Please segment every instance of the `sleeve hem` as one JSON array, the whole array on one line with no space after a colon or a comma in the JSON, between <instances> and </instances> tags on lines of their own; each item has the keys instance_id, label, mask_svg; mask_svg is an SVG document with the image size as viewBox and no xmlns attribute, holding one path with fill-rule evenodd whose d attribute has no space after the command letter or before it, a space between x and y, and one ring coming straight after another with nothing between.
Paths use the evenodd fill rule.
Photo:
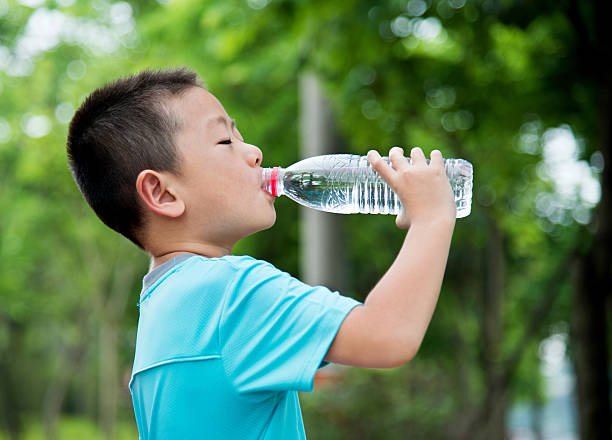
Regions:
<instances>
[{"instance_id":1,"label":"sleeve hem","mask_svg":"<svg viewBox=\"0 0 612 440\"><path fill-rule=\"evenodd\" d=\"M304 366L300 375L300 387L297 391L304 391L311 392L314 387L314 377L333 341L339 330L341 325L348 314L353 308L362 304L352 298L344 297L348 300L344 308L335 309L335 313L327 319L323 325L325 331L321 331L321 337L317 346L309 360Z\"/></svg>"}]
</instances>

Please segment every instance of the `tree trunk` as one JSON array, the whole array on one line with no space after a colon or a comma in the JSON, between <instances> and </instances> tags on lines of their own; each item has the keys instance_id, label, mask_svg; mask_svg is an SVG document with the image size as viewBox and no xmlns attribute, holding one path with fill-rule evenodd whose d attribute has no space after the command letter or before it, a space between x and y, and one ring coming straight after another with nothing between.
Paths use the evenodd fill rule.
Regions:
<instances>
[{"instance_id":1,"label":"tree trunk","mask_svg":"<svg viewBox=\"0 0 612 440\"><path fill-rule=\"evenodd\" d=\"M42 409L42 416L47 440L54 440L58 438L57 433L57 421L60 415L63 403L71 380L74 375L81 367L84 354L86 350L86 340L88 340L87 335L82 335L78 345L67 347L64 351L65 353L60 361L60 365L55 374L51 383L47 386L43 400ZM84 322L82 328L85 328Z\"/></svg>"},{"instance_id":2,"label":"tree trunk","mask_svg":"<svg viewBox=\"0 0 612 440\"><path fill-rule=\"evenodd\" d=\"M505 259L503 247L503 236L494 219L489 218L489 237L487 250L486 275L486 280L484 292L483 325L483 352L485 376L487 391L484 410L485 415L481 439L504 439L506 420L505 415L507 406L508 394L508 384L502 372L503 363L501 347L503 324L501 312L502 308L505 278Z\"/></svg>"},{"instance_id":3,"label":"tree trunk","mask_svg":"<svg viewBox=\"0 0 612 440\"><path fill-rule=\"evenodd\" d=\"M588 254L576 262L574 273L574 280L575 284L573 301L572 332L574 343L574 362L578 400L580 436L581 440L610 440L610 408L607 351L605 298L604 293L609 287L600 285L598 279L592 254Z\"/></svg>"},{"instance_id":4,"label":"tree trunk","mask_svg":"<svg viewBox=\"0 0 612 440\"><path fill-rule=\"evenodd\" d=\"M578 398L580 438L584 440L603 439L608 440L612 439L611 428L609 386L610 388L608 359L606 301L610 294L612 279L612 238L610 222L612 218L610 195L612 188L612 167L610 125L610 82L602 90L601 121L601 146L605 164L601 182L602 190L602 197L594 218L595 233L588 253L579 257L575 267L572 326L574 353L573 360L576 373L576 383Z\"/></svg>"},{"instance_id":5,"label":"tree trunk","mask_svg":"<svg viewBox=\"0 0 612 440\"><path fill-rule=\"evenodd\" d=\"M107 440L113 440L116 435L116 424L119 394L121 383L119 360L119 340L118 329L126 308L132 285L137 273L136 265L132 262L122 262L122 253L118 253L109 276L107 288L108 294L106 301L102 306L100 315L99 352L99 422Z\"/></svg>"},{"instance_id":6,"label":"tree trunk","mask_svg":"<svg viewBox=\"0 0 612 440\"><path fill-rule=\"evenodd\" d=\"M572 318L572 333L574 352L573 360L576 373L576 384L578 399L580 439L585 440L601 439L612 440L611 427L611 417L609 369L608 354L606 303L610 296L612 281L612 138L611 109L612 73L612 38L610 34L608 21L612 8L608 0L596 0L594 4L593 16L594 20L594 37L588 61L590 72L597 78L600 89L600 146L604 159L604 168L601 181L602 196L595 213L592 225L595 231L590 248L586 254L579 255L575 265L574 276L574 312Z\"/></svg>"},{"instance_id":7,"label":"tree trunk","mask_svg":"<svg viewBox=\"0 0 612 440\"><path fill-rule=\"evenodd\" d=\"M478 440L501 439L505 438L506 414L511 374L508 373L501 348L503 324L501 312L502 311L506 263L504 251L503 235L494 219L488 216L488 233L487 248L483 255L483 263L485 276L482 291L482 306L481 329L482 349L481 353L486 391L485 397L479 409L465 415L465 419L457 421L454 425L456 429L451 438L466 440Z\"/></svg>"},{"instance_id":8,"label":"tree trunk","mask_svg":"<svg viewBox=\"0 0 612 440\"><path fill-rule=\"evenodd\" d=\"M307 283L314 285L321 284L335 290L343 290L346 286L346 278L344 274L342 237L341 230L341 216L301 207L301 279ZM303 157L337 153L339 138L334 125L332 111L328 102L325 98L320 82L314 73L303 73L300 79L300 123L301 153Z\"/></svg>"},{"instance_id":9,"label":"tree trunk","mask_svg":"<svg viewBox=\"0 0 612 440\"><path fill-rule=\"evenodd\" d=\"M115 431L117 411L118 385L120 381L118 363L118 353L117 332L116 325L111 322L103 321L100 326L99 357L100 372L99 373L99 405L100 424L104 432L105 438L109 440L115 438Z\"/></svg>"}]
</instances>

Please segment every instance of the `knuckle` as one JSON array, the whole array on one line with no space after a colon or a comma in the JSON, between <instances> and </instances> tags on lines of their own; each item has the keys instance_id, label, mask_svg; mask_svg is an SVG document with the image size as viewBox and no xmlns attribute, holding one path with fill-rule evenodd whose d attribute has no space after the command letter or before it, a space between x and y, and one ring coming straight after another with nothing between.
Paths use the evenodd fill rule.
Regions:
<instances>
[{"instance_id":1,"label":"knuckle","mask_svg":"<svg viewBox=\"0 0 612 440\"><path fill-rule=\"evenodd\" d=\"M411 178L412 170L408 168L404 168L406 169L403 169L398 172L399 176L402 180L407 180Z\"/></svg>"},{"instance_id":2,"label":"knuckle","mask_svg":"<svg viewBox=\"0 0 612 440\"><path fill-rule=\"evenodd\" d=\"M384 165L384 160L381 158L377 158L372 164L374 168L378 171L382 169Z\"/></svg>"}]
</instances>

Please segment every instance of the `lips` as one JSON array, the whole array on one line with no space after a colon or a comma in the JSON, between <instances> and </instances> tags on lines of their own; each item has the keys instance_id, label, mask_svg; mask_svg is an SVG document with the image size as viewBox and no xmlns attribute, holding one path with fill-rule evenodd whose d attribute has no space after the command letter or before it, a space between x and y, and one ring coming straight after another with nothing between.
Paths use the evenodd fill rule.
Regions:
<instances>
[{"instance_id":1,"label":"lips","mask_svg":"<svg viewBox=\"0 0 612 440\"><path fill-rule=\"evenodd\" d=\"M271 184L272 184L272 169L270 168L262 168L261 171L261 188L268 193L274 196L275 195Z\"/></svg>"}]
</instances>

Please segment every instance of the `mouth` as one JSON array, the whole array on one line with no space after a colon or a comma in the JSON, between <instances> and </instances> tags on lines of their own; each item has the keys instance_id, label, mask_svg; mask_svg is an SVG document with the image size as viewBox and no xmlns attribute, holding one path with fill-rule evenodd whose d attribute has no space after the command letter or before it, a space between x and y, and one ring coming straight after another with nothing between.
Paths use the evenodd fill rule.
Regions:
<instances>
[{"instance_id":1,"label":"mouth","mask_svg":"<svg viewBox=\"0 0 612 440\"><path fill-rule=\"evenodd\" d=\"M270 192L263 188L261 188L262 192L264 192L267 198L273 202L275 201L276 197L271 194Z\"/></svg>"},{"instance_id":2,"label":"mouth","mask_svg":"<svg viewBox=\"0 0 612 440\"><path fill-rule=\"evenodd\" d=\"M282 180L281 175L282 169L278 167L272 168L262 168L262 173L261 180L262 186L261 186L264 191L270 194L274 197L277 197L282 194Z\"/></svg>"},{"instance_id":3,"label":"mouth","mask_svg":"<svg viewBox=\"0 0 612 440\"><path fill-rule=\"evenodd\" d=\"M274 197L276 195L273 190L273 168L262 168L260 176L260 186L262 190Z\"/></svg>"},{"instance_id":4,"label":"mouth","mask_svg":"<svg viewBox=\"0 0 612 440\"><path fill-rule=\"evenodd\" d=\"M261 169L260 174L259 172L258 184L259 188L270 198L274 201L275 198L270 192L268 188L269 187L269 183L266 178L264 169Z\"/></svg>"}]
</instances>

